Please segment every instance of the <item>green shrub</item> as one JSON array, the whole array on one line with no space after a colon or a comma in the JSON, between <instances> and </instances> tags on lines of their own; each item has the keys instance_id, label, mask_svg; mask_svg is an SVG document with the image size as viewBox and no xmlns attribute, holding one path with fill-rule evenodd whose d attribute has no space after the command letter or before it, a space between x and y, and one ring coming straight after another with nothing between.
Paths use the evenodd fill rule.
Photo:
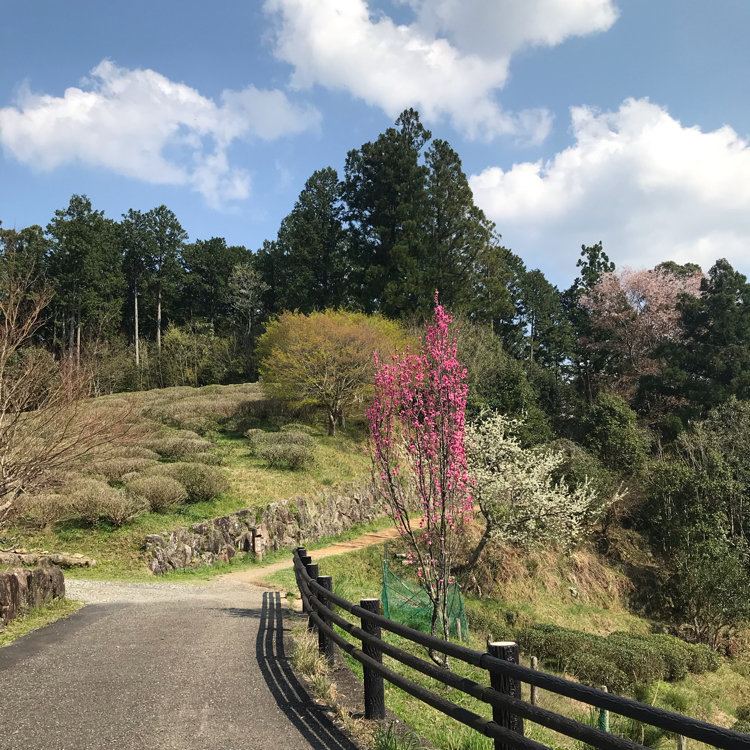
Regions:
<instances>
[{"instance_id":1,"label":"green shrub","mask_svg":"<svg viewBox=\"0 0 750 750\"><path fill-rule=\"evenodd\" d=\"M270 436L274 434L261 429L254 428L246 430L244 434L247 439L248 438L250 451L254 455L262 445L266 444L269 440Z\"/></svg>"},{"instance_id":2,"label":"green shrub","mask_svg":"<svg viewBox=\"0 0 750 750\"><path fill-rule=\"evenodd\" d=\"M287 432L291 431L296 432L301 432L310 435L313 433L313 429L308 425L301 423L295 422L291 422L293 423L288 423L280 427L281 432Z\"/></svg>"},{"instance_id":3,"label":"green shrub","mask_svg":"<svg viewBox=\"0 0 750 750\"><path fill-rule=\"evenodd\" d=\"M145 446L137 445L125 446L117 449L117 458L137 458L159 460L159 454Z\"/></svg>"},{"instance_id":4,"label":"green shrub","mask_svg":"<svg viewBox=\"0 0 750 750\"><path fill-rule=\"evenodd\" d=\"M127 457L115 457L95 462L91 467L92 471L105 477L109 480L121 479L124 475L135 472L140 472L156 464L156 460L149 458Z\"/></svg>"},{"instance_id":5,"label":"green shrub","mask_svg":"<svg viewBox=\"0 0 750 750\"><path fill-rule=\"evenodd\" d=\"M69 517L71 513L71 508L67 496L49 493L43 493L35 495L21 495L17 500L15 506L15 517L25 526L41 529Z\"/></svg>"},{"instance_id":6,"label":"green shrub","mask_svg":"<svg viewBox=\"0 0 750 750\"><path fill-rule=\"evenodd\" d=\"M109 495L103 502L101 506L101 517L108 521L118 528L142 514L148 510L148 504L143 498L119 491L115 491L115 494Z\"/></svg>"},{"instance_id":7,"label":"green shrub","mask_svg":"<svg viewBox=\"0 0 750 750\"><path fill-rule=\"evenodd\" d=\"M605 658L600 654L581 651L569 657L565 671L573 676L579 681L594 687L606 686L610 692L619 694L630 691L634 684L631 676L623 670L616 663Z\"/></svg>"},{"instance_id":8,"label":"green shrub","mask_svg":"<svg viewBox=\"0 0 750 750\"><path fill-rule=\"evenodd\" d=\"M155 438L149 442L148 446L165 458L179 458L193 454L206 452L212 448L213 444L197 436L194 438L177 436L173 437L169 437Z\"/></svg>"},{"instance_id":9,"label":"green shrub","mask_svg":"<svg viewBox=\"0 0 750 750\"><path fill-rule=\"evenodd\" d=\"M739 705L736 710L736 718L741 721L750 722L750 705Z\"/></svg>"},{"instance_id":10,"label":"green shrub","mask_svg":"<svg viewBox=\"0 0 750 750\"><path fill-rule=\"evenodd\" d=\"M207 465L218 466L223 465L224 461L223 455L217 452L203 452L201 453L196 453L189 456L191 462L199 463Z\"/></svg>"},{"instance_id":11,"label":"green shrub","mask_svg":"<svg viewBox=\"0 0 750 750\"><path fill-rule=\"evenodd\" d=\"M186 489L188 502L210 501L229 490L229 482L223 473L218 469L214 467L196 463L177 462L170 464L163 464L153 468L149 473L165 475L177 480Z\"/></svg>"},{"instance_id":12,"label":"green shrub","mask_svg":"<svg viewBox=\"0 0 750 750\"><path fill-rule=\"evenodd\" d=\"M127 485L127 490L131 493L144 499L148 504L151 511L156 512L165 512L173 509L188 499L188 494L184 486L174 478L166 476L149 476L135 479Z\"/></svg>"},{"instance_id":13,"label":"green shrub","mask_svg":"<svg viewBox=\"0 0 750 750\"><path fill-rule=\"evenodd\" d=\"M715 653L705 646L688 644L672 636L661 634L644 635L618 632L605 637L580 632L552 625L536 625L517 630L517 640L527 654L538 656L555 669L573 674L581 681L596 686L605 685L614 692L633 689L637 684L649 684L657 680L674 681L682 679L690 672L698 673L718 668L719 660Z\"/></svg>"},{"instance_id":14,"label":"green shrub","mask_svg":"<svg viewBox=\"0 0 750 750\"><path fill-rule=\"evenodd\" d=\"M705 672L712 672L717 671L720 665L720 659L717 653L708 646L703 644L692 645L692 654L689 666L690 673L701 674Z\"/></svg>"},{"instance_id":15,"label":"green shrub","mask_svg":"<svg viewBox=\"0 0 750 750\"><path fill-rule=\"evenodd\" d=\"M92 478L80 478L70 488L70 501L71 515L93 525L102 518L119 527L146 511L147 505L142 499L127 494L112 487L100 480Z\"/></svg>"},{"instance_id":16,"label":"green shrub","mask_svg":"<svg viewBox=\"0 0 750 750\"><path fill-rule=\"evenodd\" d=\"M266 462L269 468L278 468L285 467L291 470L296 470L312 462L313 458L313 453L309 448L303 445L292 442L288 443L278 443L274 442L263 445L258 449L258 453Z\"/></svg>"}]
</instances>

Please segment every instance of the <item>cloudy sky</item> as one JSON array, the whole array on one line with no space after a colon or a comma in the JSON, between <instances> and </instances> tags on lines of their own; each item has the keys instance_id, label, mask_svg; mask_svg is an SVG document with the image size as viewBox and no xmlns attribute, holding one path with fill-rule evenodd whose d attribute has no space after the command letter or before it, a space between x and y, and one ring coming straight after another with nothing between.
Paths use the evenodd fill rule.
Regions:
<instances>
[{"instance_id":1,"label":"cloudy sky","mask_svg":"<svg viewBox=\"0 0 750 750\"><path fill-rule=\"evenodd\" d=\"M346 151L378 136L405 107L416 107L434 136L448 140L462 157L478 203L496 223L506 245L562 286L571 280L581 245L601 241L616 264L642 268L666 259L700 262L706 269L721 256L750 274L750 4L747 0L262 0L130 0L126 4L93 0L0 0L0 218L6 228L44 223L76 193L86 193L96 207L115 219L130 208L148 209L163 202L175 212L192 239L220 236L255 249L274 235L309 174L329 164L342 172Z\"/></svg>"}]
</instances>

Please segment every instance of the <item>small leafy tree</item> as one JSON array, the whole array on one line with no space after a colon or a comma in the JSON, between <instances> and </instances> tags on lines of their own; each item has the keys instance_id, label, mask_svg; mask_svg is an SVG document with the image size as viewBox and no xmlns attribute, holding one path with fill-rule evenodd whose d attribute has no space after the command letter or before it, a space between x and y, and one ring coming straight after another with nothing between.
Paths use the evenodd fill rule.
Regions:
<instances>
[{"instance_id":1,"label":"small leafy tree","mask_svg":"<svg viewBox=\"0 0 750 750\"><path fill-rule=\"evenodd\" d=\"M403 340L403 332L398 324L378 316L334 310L327 310L306 315L295 312L285 312L278 318L269 322L258 342L259 369L265 390L269 396L287 401L297 406L312 405L322 407L326 412L329 435L334 435L337 425L343 424L346 415L355 403L365 401L372 391L373 367L373 351L390 352Z\"/></svg>"},{"instance_id":2,"label":"small leafy tree","mask_svg":"<svg viewBox=\"0 0 750 750\"><path fill-rule=\"evenodd\" d=\"M391 518L406 543L408 560L416 566L417 574L432 604L431 632L448 638L447 595L452 565L462 524L471 518L473 511L471 491L464 449L466 396L466 369L457 361L455 332L450 329L451 318L436 301L434 317L417 354L407 350L388 361L380 361L376 355L375 395L372 407L368 411L372 444L373 476ZM431 652L432 658L440 664L445 659Z\"/></svg>"},{"instance_id":3,"label":"small leafy tree","mask_svg":"<svg viewBox=\"0 0 750 750\"><path fill-rule=\"evenodd\" d=\"M477 561L488 540L496 539L526 547L551 541L568 548L599 518L607 506L617 496L606 499L596 492L587 478L580 481L572 488L562 479L554 480L556 472L566 459L564 453L545 447L523 449L516 435L521 423L499 414L486 414L467 428L467 453L470 470L475 483L474 493L486 522L485 532L466 566L470 567Z\"/></svg>"},{"instance_id":4,"label":"small leafy tree","mask_svg":"<svg viewBox=\"0 0 750 750\"><path fill-rule=\"evenodd\" d=\"M690 634L695 641L704 643L716 651L736 629L750 621L750 576L747 571L744 545L735 546L722 539L712 539L678 553L675 573L666 585L667 592L672 601L673 616Z\"/></svg>"}]
</instances>

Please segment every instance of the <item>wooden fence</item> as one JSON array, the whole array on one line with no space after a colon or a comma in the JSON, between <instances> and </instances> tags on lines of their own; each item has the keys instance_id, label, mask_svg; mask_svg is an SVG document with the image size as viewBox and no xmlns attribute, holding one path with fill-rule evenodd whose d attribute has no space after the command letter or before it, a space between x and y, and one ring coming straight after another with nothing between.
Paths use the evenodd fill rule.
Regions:
<instances>
[{"instance_id":1,"label":"wooden fence","mask_svg":"<svg viewBox=\"0 0 750 750\"><path fill-rule=\"evenodd\" d=\"M750 736L519 665L518 644L507 642L489 643L486 653L437 638L381 616L379 599L362 599L358 605L332 593L332 577L322 575L302 546L294 551L294 568L304 610L308 614L310 627L317 629L320 653L332 664L335 644L363 665L365 718L380 719L385 715L384 680L452 718L495 740L495 750L550 750L544 745L524 736L525 719L602 750L644 750L642 745L522 700L520 683L525 683L628 718L725 750L750 750ZM492 719L482 716L454 703L401 675L383 664L383 654L439 682L484 702L492 707ZM427 648L487 671L489 685L480 684L402 650L381 638L382 629ZM359 627L336 612L337 607L360 619ZM338 632L335 626L361 643L361 648Z\"/></svg>"}]
</instances>

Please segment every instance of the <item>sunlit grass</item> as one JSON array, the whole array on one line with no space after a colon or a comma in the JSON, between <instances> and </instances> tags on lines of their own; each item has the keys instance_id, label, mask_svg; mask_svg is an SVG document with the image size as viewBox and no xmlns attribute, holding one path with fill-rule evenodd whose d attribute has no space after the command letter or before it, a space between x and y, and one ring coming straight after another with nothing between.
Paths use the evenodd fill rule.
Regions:
<instances>
[{"instance_id":1,"label":"sunlit grass","mask_svg":"<svg viewBox=\"0 0 750 750\"><path fill-rule=\"evenodd\" d=\"M31 632L72 614L84 606L83 602L63 598L53 600L47 604L31 610L26 614L10 622L0 633L0 647L7 645L17 639Z\"/></svg>"}]
</instances>

